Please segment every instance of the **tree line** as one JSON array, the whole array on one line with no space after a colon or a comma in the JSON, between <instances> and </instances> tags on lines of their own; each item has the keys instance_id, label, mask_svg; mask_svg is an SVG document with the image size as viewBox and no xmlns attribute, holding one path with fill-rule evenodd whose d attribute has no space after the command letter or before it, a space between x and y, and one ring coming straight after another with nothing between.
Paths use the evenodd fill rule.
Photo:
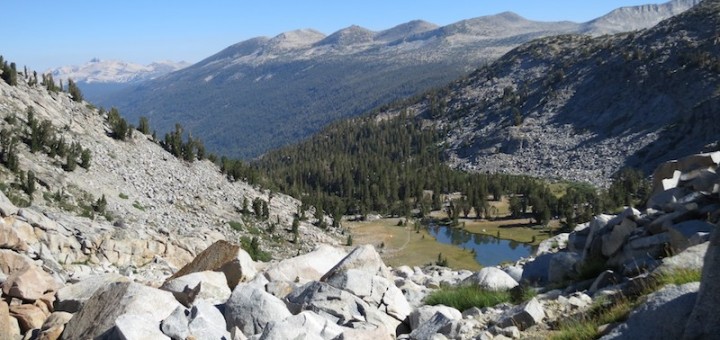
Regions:
<instances>
[{"instance_id":1,"label":"tree line","mask_svg":"<svg viewBox=\"0 0 720 340\"><path fill-rule=\"evenodd\" d=\"M587 183L564 183L562 193L552 193L550 182L526 176L504 174L470 173L453 169L446 165L442 139L445 132L432 126L425 126L422 120L404 113L392 118L379 119L375 116L362 117L335 123L310 139L296 145L270 152L258 161L244 167L245 174L255 171L251 177L274 189L294 196L336 218L342 215L364 215L371 212L401 216L426 216L432 210L446 210L450 218L455 221L460 217L490 218L495 214L488 201L508 197L513 217L527 217L544 224L552 218L559 218L571 226L603 211L615 210L624 205L641 206L649 193L649 183L641 172L629 168L620 172L610 188L601 190ZM452 197L446 194L460 193Z\"/></svg>"}]
</instances>

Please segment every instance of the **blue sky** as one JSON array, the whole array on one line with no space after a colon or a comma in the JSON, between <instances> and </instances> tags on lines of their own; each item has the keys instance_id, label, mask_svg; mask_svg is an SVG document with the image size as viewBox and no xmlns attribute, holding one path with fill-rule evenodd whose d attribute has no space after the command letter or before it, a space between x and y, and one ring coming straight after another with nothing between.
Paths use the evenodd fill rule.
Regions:
<instances>
[{"instance_id":1,"label":"blue sky","mask_svg":"<svg viewBox=\"0 0 720 340\"><path fill-rule=\"evenodd\" d=\"M602 15L617 7L662 2L662 0L594 0L590 1L568 0L508 0L504 1L458 0L333 0L268 0L258 1L226 0L205 1L171 0L2 0L3 17L0 21L0 30L3 34L0 52L7 59L36 70L43 71L51 67L82 64L94 57L105 59L117 59L145 64L153 61L166 59L196 62L215 53L232 44L257 36L273 36L285 31L302 28L313 28L327 34L354 24L374 30L381 30L415 19L422 19L442 26L464 19L512 11L532 20L551 21L567 20L583 22Z\"/></svg>"}]
</instances>

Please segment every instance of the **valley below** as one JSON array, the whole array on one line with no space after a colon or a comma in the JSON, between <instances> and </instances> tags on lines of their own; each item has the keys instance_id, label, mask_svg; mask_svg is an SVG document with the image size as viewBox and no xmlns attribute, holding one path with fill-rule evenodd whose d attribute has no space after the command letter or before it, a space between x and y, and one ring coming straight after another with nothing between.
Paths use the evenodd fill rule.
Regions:
<instances>
[{"instance_id":1,"label":"valley below","mask_svg":"<svg viewBox=\"0 0 720 340\"><path fill-rule=\"evenodd\" d=\"M674 0L665 4L622 8L587 23L530 21L508 12L440 27L420 20L375 32L355 25L328 35L309 29L242 41L194 65L163 63L143 66L113 61L66 69L76 75L89 73L101 79L148 79L125 87L122 110L86 100L76 81L57 81L60 73L39 74L0 57L0 340L124 339L197 340L372 339L376 340L637 339L720 339L720 138L720 0Z\"/></svg>"}]
</instances>

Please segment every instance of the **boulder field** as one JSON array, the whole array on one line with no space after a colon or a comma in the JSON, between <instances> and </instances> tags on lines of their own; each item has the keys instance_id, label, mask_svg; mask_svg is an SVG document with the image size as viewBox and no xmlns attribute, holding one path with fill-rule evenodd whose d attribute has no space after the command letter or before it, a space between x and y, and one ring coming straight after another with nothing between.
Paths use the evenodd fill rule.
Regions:
<instances>
[{"instance_id":1,"label":"boulder field","mask_svg":"<svg viewBox=\"0 0 720 340\"><path fill-rule=\"evenodd\" d=\"M0 281L2 286L0 302L0 339L441 339L479 339L540 338L550 335L558 321L588 310L595 302L628 294L647 278L681 269L702 270L702 282L665 286L647 296L622 324L605 325L605 339L637 337L698 339L718 336L717 268L720 264L720 235L714 229L720 214L720 177L716 174L720 153L696 155L660 166L655 174L653 193L645 210L628 208L616 215L598 215L591 221L545 241L534 256L503 267L487 267L477 272L434 266L388 268L372 245L364 245L352 249L321 245L309 253L270 263L255 262L240 246L224 240L215 241L175 273L153 282L143 275L131 276L100 266L81 275L69 273L55 256L74 253L57 249L84 249L83 243L52 237L61 226L48 217L16 208L0 194ZM486 290L535 290L534 296L516 305L504 303L488 307L460 310L444 305L426 305L426 297L438 289L465 285L476 286ZM589 276L588 268L596 268Z\"/></svg>"}]
</instances>

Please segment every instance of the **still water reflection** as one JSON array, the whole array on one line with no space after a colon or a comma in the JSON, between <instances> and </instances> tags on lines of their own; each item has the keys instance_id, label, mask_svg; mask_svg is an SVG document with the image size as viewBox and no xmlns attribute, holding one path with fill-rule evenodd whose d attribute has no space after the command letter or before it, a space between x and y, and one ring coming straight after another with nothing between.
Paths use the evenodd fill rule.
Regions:
<instances>
[{"instance_id":1,"label":"still water reflection","mask_svg":"<svg viewBox=\"0 0 720 340\"><path fill-rule=\"evenodd\" d=\"M470 233L462 229L432 224L428 226L428 231L440 242L446 244L451 244L467 250L474 249L476 261L484 266L494 266L506 261L514 261L530 255L534 250L532 246L522 243L514 241L501 239L491 236L480 234Z\"/></svg>"}]
</instances>

